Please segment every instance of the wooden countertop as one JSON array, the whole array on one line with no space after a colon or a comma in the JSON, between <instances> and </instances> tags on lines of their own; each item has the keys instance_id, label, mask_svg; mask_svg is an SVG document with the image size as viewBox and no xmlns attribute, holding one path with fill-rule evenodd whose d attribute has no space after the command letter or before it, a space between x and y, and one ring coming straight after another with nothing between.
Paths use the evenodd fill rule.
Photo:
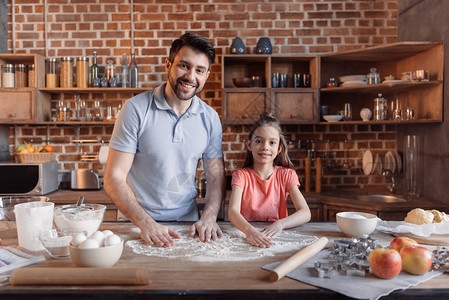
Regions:
<instances>
[{"instance_id":1,"label":"wooden countertop","mask_svg":"<svg viewBox=\"0 0 449 300\"><path fill-rule=\"evenodd\" d=\"M79 299L88 298L94 295L99 298L120 299L133 297L151 297L151 299L173 299L182 295L184 299L194 299L210 297L214 299L233 299L237 298L254 299L297 299L302 296L308 296L321 299L346 298L329 290L314 287L286 277L277 282L270 282L266 280L268 272L260 268L267 264L287 258L295 252L279 254L273 257L266 257L256 260L233 262L205 262L191 261L184 259L173 259L140 255L133 253L129 247L125 246L121 259L114 267L146 267L150 270L151 284L143 286L7 286L0 287L0 299L28 299L32 297L51 299L57 299L62 296L66 299ZM411 299L425 296L429 298L433 296L444 298L449 298L449 275L447 273L406 290L393 293L392 299ZM313 222L291 229L308 235L325 236L329 238L329 247L334 239L344 237L334 222ZM134 225L130 223L102 223L101 230L109 229L118 234L125 240L138 239L138 234L132 231ZM30 267L75 267L71 260L56 260L46 256L48 260ZM389 244L393 237L376 231L372 236L383 245ZM220 223L223 229L233 225L227 223ZM4 242L14 243L14 240L4 240ZM379 279L379 285L383 280Z\"/></svg>"}]
</instances>

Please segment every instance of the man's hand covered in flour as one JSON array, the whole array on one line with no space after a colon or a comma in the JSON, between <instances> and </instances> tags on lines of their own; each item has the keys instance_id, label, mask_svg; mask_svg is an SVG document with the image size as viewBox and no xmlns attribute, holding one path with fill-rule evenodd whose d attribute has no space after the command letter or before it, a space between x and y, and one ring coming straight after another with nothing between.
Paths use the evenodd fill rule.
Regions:
<instances>
[{"instance_id":1,"label":"man's hand covered in flour","mask_svg":"<svg viewBox=\"0 0 449 300\"><path fill-rule=\"evenodd\" d=\"M147 244L151 245L171 247L175 244L172 238L178 239L182 237L178 233L167 226L162 225L156 222L152 222L152 224L141 227L141 237Z\"/></svg>"},{"instance_id":2,"label":"man's hand covered in flour","mask_svg":"<svg viewBox=\"0 0 449 300\"><path fill-rule=\"evenodd\" d=\"M216 222L216 217L208 217L203 215L200 220L193 224L190 228L189 232L189 236L192 237L195 235L195 232L198 232L198 236L201 242L208 242L211 240L215 241L223 236L223 234L220 228Z\"/></svg>"}]
</instances>

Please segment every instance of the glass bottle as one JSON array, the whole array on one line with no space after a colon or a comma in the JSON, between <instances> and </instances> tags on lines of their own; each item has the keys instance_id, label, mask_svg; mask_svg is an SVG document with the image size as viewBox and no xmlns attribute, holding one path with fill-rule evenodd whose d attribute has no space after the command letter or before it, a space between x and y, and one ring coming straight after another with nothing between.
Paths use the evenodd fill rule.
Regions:
<instances>
[{"instance_id":1,"label":"glass bottle","mask_svg":"<svg viewBox=\"0 0 449 300\"><path fill-rule=\"evenodd\" d=\"M35 74L35 66L34 64L30 64L28 67L28 87L36 87Z\"/></svg>"},{"instance_id":2,"label":"glass bottle","mask_svg":"<svg viewBox=\"0 0 449 300\"><path fill-rule=\"evenodd\" d=\"M405 165L405 175L406 187L405 196L412 198L419 197L421 190L421 183L422 179L421 174L421 166L420 141L419 136L415 135L407 135L405 138L405 159L404 157Z\"/></svg>"},{"instance_id":3,"label":"glass bottle","mask_svg":"<svg viewBox=\"0 0 449 300\"><path fill-rule=\"evenodd\" d=\"M97 64L97 54L94 50L93 55L93 62L91 66L91 86L99 87L94 83L98 82L99 74L99 67Z\"/></svg>"},{"instance_id":4,"label":"glass bottle","mask_svg":"<svg viewBox=\"0 0 449 300\"><path fill-rule=\"evenodd\" d=\"M374 120L377 121L382 120L386 120L386 99L381 96L383 95L379 93L377 98L374 99Z\"/></svg>"},{"instance_id":5,"label":"glass bottle","mask_svg":"<svg viewBox=\"0 0 449 300\"><path fill-rule=\"evenodd\" d=\"M138 87L138 69L135 60L135 55L133 52L132 55L131 61L129 67L130 86L131 88L135 88Z\"/></svg>"},{"instance_id":6,"label":"glass bottle","mask_svg":"<svg viewBox=\"0 0 449 300\"><path fill-rule=\"evenodd\" d=\"M112 60L109 60L107 65L106 68L105 73L105 77L108 81L109 86L113 86L111 84L112 79L115 77L115 73L116 73L115 67Z\"/></svg>"},{"instance_id":7,"label":"glass bottle","mask_svg":"<svg viewBox=\"0 0 449 300\"><path fill-rule=\"evenodd\" d=\"M129 86L129 68L127 64L127 56L128 55L124 54L122 56L122 63L120 67L120 72L119 76L121 84L120 86L124 88L128 88Z\"/></svg>"}]
</instances>

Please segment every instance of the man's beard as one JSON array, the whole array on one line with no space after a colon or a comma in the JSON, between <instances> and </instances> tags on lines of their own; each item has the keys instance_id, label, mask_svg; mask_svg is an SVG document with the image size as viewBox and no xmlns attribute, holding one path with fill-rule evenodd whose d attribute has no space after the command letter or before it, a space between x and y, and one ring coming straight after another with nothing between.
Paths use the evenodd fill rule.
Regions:
<instances>
[{"instance_id":1,"label":"man's beard","mask_svg":"<svg viewBox=\"0 0 449 300\"><path fill-rule=\"evenodd\" d=\"M192 92L188 93L186 93L182 91L182 87L179 87L183 81L190 84L188 81L178 78L175 80L170 79L169 82L170 86L174 92L180 100L189 100L199 93L202 89L202 87L197 86Z\"/></svg>"}]
</instances>

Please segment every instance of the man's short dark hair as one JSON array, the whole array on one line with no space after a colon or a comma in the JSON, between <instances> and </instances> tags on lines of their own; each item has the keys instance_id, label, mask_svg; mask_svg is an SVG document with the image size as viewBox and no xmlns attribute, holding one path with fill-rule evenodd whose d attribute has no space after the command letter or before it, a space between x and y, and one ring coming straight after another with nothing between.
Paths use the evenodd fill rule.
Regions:
<instances>
[{"instance_id":1,"label":"man's short dark hair","mask_svg":"<svg viewBox=\"0 0 449 300\"><path fill-rule=\"evenodd\" d=\"M174 40L171 46L169 56L169 60L172 64L175 57L179 51L183 46L188 46L192 47L196 51L204 53L209 59L209 67L214 62L215 58L215 50L213 46L210 41L206 38L200 35L193 33L185 33L178 39Z\"/></svg>"}]
</instances>

